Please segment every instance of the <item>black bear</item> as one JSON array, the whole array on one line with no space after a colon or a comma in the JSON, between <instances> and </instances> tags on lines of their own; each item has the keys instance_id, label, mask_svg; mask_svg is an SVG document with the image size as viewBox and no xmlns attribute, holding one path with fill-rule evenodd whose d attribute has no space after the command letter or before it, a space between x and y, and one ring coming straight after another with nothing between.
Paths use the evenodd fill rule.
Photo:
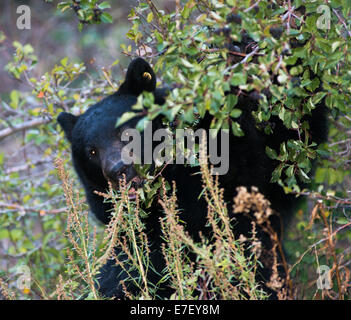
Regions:
<instances>
[{"instance_id":1,"label":"black bear","mask_svg":"<svg viewBox=\"0 0 351 320\"><path fill-rule=\"evenodd\" d=\"M123 174L129 182L137 175L132 165L124 165L121 159L121 149L123 145L120 132L127 127L133 129L139 119L135 118L116 128L116 120L136 104L138 95L144 91L153 92L156 104L162 105L165 101L167 90L156 88L156 77L150 65L140 57L131 62L127 71L126 78L118 91L89 108L84 114L77 116L64 112L57 119L72 147L72 157L75 169L84 187L91 210L101 222L108 224L110 217L111 204L104 202L102 197L93 192L96 191L104 192L108 187L108 180L116 184ZM274 126L274 134L267 135L257 127L252 111L257 107L257 99L248 95L239 95L237 107L243 111L238 120L245 135L239 138L230 133L229 142L229 168L228 173L218 178L225 191L224 198L230 209L233 205L233 199L237 187L244 186L250 188L254 186L270 201L272 208L281 214L283 220L287 218L296 206L296 197L287 195L279 185L270 183L273 170L277 167L277 162L266 155L266 146L278 150L281 143L290 139L296 139L296 131L288 130L277 116L270 119ZM205 235L210 235L207 226L207 205L205 200L199 196L203 188L200 175L193 174L199 172L199 168L174 164L166 167L162 173L166 181L176 181L178 204L181 210L180 219L185 222L186 229L195 240L199 240L199 232ZM154 268L148 275L148 279L155 284L160 280L165 264L160 247L162 240L159 219L163 214L161 208L156 205L151 208L151 212L146 219L146 226L151 245L151 262ZM112 259L100 270L99 289L104 296L121 298L125 297L120 282L128 277L125 273ZM319 143L325 140L327 132L325 106L319 106L308 119L312 140ZM236 215L233 230L236 237L250 234L251 226L250 221L244 216ZM211 116L208 115L197 124L198 128L210 129ZM157 293L158 297L169 297L172 291L164 284ZM264 246L271 247L269 238L262 233L261 240ZM270 271L265 269L262 273L262 282L269 280ZM272 221L273 228L280 234L280 221ZM132 293L134 288L128 288ZM120 249L116 248L118 255Z\"/></svg>"}]
</instances>

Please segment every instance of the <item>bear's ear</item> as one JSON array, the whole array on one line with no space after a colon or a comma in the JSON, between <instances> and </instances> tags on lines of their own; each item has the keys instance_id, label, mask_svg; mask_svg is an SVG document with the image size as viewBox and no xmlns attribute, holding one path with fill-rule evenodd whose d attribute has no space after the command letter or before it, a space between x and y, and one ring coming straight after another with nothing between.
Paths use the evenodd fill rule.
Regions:
<instances>
[{"instance_id":1,"label":"bear's ear","mask_svg":"<svg viewBox=\"0 0 351 320\"><path fill-rule=\"evenodd\" d=\"M57 120L63 130L64 131L67 138L71 143L72 141L72 131L79 117L69 113L65 112L61 112L58 117Z\"/></svg>"},{"instance_id":2,"label":"bear's ear","mask_svg":"<svg viewBox=\"0 0 351 320\"><path fill-rule=\"evenodd\" d=\"M128 68L125 80L117 92L124 94L132 94L138 96L144 91L154 92L156 85L156 77L154 72L150 65L142 58L138 57L131 62Z\"/></svg>"}]
</instances>

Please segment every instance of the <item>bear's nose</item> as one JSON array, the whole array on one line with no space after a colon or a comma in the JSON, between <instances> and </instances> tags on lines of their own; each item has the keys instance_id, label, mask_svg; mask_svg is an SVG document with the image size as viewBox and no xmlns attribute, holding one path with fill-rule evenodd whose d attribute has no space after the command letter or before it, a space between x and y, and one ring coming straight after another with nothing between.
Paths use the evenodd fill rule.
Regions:
<instances>
[{"instance_id":1,"label":"bear's nose","mask_svg":"<svg viewBox=\"0 0 351 320\"><path fill-rule=\"evenodd\" d=\"M110 165L105 168L104 172L105 176L107 179L115 182L119 180L118 179L122 178L122 175L127 173L127 166L122 162L124 161L117 161L119 162L110 163Z\"/></svg>"}]
</instances>

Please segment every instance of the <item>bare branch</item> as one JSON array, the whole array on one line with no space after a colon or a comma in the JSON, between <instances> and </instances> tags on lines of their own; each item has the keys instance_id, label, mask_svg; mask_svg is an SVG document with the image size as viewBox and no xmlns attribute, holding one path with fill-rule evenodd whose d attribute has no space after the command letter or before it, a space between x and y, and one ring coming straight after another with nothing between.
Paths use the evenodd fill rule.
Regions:
<instances>
[{"instance_id":1,"label":"bare branch","mask_svg":"<svg viewBox=\"0 0 351 320\"><path fill-rule=\"evenodd\" d=\"M24 171L32 167L33 166L35 166L46 163L49 163L53 160L49 159L40 159L38 160L30 163L26 163L18 166L12 167L4 171L6 175L16 172Z\"/></svg>"},{"instance_id":2,"label":"bare branch","mask_svg":"<svg viewBox=\"0 0 351 320\"><path fill-rule=\"evenodd\" d=\"M11 128L6 128L2 130L0 130L0 140L4 139L4 138L13 134L17 132L29 129L51 122L51 119L47 118L39 118L33 120L27 121L17 126L15 126Z\"/></svg>"},{"instance_id":3,"label":"bare branch","mask_svg":"<svg viewBox=\"0 0 351 320\"><path fill-rule=\"evenodd\" d=\"M244 59L234 65L233 65L229 67L224 70L224 74L228 73L227 72L232 70L236 68L238 65L246 63L248 59L252 56L256 54L259 49L259 46L256 46L253 51L246 55Z\"/></svg>"},{"instance_id":4,"label":"bare branch","mask_svg":"<svg viewBox=\"0 0 351 320\"><path fill-rule=\"evenodd\" d=\"M25 207L17 204L0 202L0 207L2 208L6 208L12 210L17 210L24 213L29 212L36 212L40 214L40 215L51 214L57 214L66 212L67 208L62 208L50 210L35 208Z\"/></svg>"},{"instance_id":5,"label":"bare branch","mask_svg":"<svg viewBox=\"0 0 351 320\"><path fill-rule=\"evenodd\" d=\"M351 38L351 32L349 29L348 31L347 25L345 21L339 14L337 10L333 8L334 9L332 9L334 13L337 17L340 23L342 23L346 31Z\"/></svg>"}]
</instances>

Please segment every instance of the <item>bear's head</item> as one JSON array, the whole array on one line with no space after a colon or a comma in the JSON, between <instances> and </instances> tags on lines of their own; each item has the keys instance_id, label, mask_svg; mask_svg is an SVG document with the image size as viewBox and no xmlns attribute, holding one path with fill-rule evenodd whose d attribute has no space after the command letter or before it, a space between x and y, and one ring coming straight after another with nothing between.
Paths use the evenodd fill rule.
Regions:
<instances>
[{"instance_id":1,"label":"bear's head","mask_svg":"<svg viewBox=\"0 0 351 320\"><path fill-rule=\"evenodd\" d=\"M167 89L156 89L156 76L149 64L140 57L131 62L128 68L125 80L116 93L109 96L92 106L84 113L78 116L63 111L57 119L71 145L74 166L85 189L88 201L93 212L102 222L107 223L106 208L99 207L95 191L105 192L110 181L114 187L118 186L120 180L125 176L127 181L132 183L131 191L141 184L142 180L138 176L133 166L124 162L122 158L122 149L127 143L121 139L123 133L127 129L134 128L141 117L135 117L120 126L116 126L117 121L124 113L133 111L132 106L136 104L138 95L145 91L154 93L155 103L163 104ZM101 203L103 199L99 199Z\"/></svg>"}]
</instances>

